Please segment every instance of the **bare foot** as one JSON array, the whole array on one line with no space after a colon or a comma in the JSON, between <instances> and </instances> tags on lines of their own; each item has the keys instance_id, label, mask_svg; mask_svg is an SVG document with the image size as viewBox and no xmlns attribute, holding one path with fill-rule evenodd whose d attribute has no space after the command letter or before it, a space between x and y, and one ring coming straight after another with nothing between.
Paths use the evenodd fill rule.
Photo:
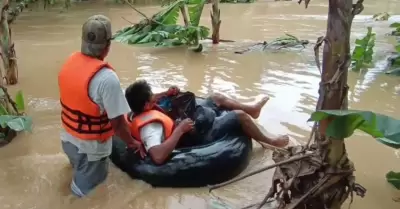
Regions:
<instances>
[{"instance_id":1,"label":"bare foot","mask_svg":"<svg viewBox=\"0 0 400 209\"><path fill-rule=\"evenodd\" d=\"M262 99L252 106L252 110L250 112L249 110L249 114L253 119L257 119L260 115L261 110L264 105L268 102L269 98L267 95L266 97L262 98Z\"/></svg>"},{"instance_id":2,"label":"bare foot","mask_svg":"<svg viewBox=\"0 0 400 209\"><path fill-rule=\"evenodd\" d=\"M289 141L289 139L288 135L284 135L280 136L275 139L271 142L271 145L282 148L288 145Z\"/></svg>"}]
</instances>

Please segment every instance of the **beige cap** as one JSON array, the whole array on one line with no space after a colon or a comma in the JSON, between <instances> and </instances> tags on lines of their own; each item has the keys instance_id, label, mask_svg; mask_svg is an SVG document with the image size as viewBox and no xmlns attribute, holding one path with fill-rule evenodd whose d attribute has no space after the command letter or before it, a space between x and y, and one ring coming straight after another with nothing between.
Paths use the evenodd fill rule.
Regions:
<instances>
[{"instance_id":1,"label":"beige cap","mask_svg":"<svg viewBox=\"0 0 400 209\"><path fill-rule=\"evenodd\" d=\"M82 29L82 39L81 52L89 56L97 57L101 55L108 44L111 40L112 35L111 28L111 23L109 18L103 15L94 15L89 17L87 21L83 24Z\"/></svg>"}]
</instances>

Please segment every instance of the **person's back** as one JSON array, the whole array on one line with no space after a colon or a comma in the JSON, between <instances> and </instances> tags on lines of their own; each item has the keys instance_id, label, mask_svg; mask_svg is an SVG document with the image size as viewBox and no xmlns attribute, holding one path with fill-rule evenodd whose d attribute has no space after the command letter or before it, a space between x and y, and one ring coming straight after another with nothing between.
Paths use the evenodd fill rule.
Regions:
<instances>
[{"instance_id":1,"label":"person's back","mask_svg":"<svg viewBox=\"0 0 400 209\"><path fill-rule=\"evenodd\" d=\"M119 81L118 77L111 66L102 60L108 54L111 38L111 24L107 17L100 15L96 15L89 18L82 28L82 43L81 52L74 52L67 60L59 73L58 81L60 94L62 130L60 135L63 149L69 159L74 171L73 179L71 183L71 189L74 194L79 197L87 195L92 189L105 180L108 172L108 164L107 157L111 154L112 142L111 138L114 134L121 135L121 130L115 126L122 123L124 114L129 112L129 107L124 97ZM126 140L133 140L129 133L122 137ZM125 136L129 135L129 139Z\"/></svg>"}]
</instances>

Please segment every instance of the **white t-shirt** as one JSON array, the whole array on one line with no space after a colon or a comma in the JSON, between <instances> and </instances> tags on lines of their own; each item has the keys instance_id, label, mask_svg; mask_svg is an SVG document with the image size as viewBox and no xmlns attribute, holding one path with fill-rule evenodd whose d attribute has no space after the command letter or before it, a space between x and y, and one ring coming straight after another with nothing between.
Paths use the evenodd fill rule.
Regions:
<instances>
[{"instance_id":1,"label":"white t-shirt","mask_svg":"<svg viewBox=\"0 0 400 209\"><path fill-rule=\"evenodd\" d=\"M158 122L153 122L143 126L140 130L140 135L145 148L147 151L152 147L159 145L163 142L165 138L164 133L164 129L162 123Z\"/></svg>"},{"instance_id":2,"label":"white t-shirt","mask_svg":"<svg viewBox=\"0 0 400 209\"><path fill-rule=\"evenodd\" d=\"M89 95L95 103L99 105L101 112L106 111L109 119L112 119L121 115L127 114L130 110L129 106L126 100L122 89L121 88L119 78L115 72L107 68L103 68L96 74L90 82L89 87ZM112 140L108 140L104 143L94 140L89 141L80 139L73 136L68 133L62 128L60 136L62 141L66 141L72 143L78 148L80 153L86 153L89 161L96 161L108 156L111 154L112 146Z\"/></svg>"}]
</instances>

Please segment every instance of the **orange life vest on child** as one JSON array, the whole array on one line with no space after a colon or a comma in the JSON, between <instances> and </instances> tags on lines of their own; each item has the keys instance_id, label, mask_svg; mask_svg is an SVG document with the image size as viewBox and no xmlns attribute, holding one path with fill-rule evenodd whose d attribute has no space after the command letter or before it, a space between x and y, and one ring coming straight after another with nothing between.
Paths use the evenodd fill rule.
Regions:
<instances>
[{"instance_id":1,"label":"orange life vest on child","mask_svg":"<svg viewBox=\"0 0 400 209\"><path fill-rule=\"evenodd\" d=\"M143 143L143 142L140 136L140 129L146 125L153 122L159 122L163 125L164 131L164 135L165 139L169 139L167 138L172 134L174 127L174 121L167 115L157 110L149 110L133 117L131 120L127 114L126 118L130 127L131 133L134 138L139 141Z\"/></svg>"},{"instance_id":2,"label":"orange life vest on child","mask_svg":"<svg viewBox=\"0 0 400 209\"><path fill-rule=\"evenodd\" d=\"M110 138L114 133L111 125L106 113L100 113L100 107L89 97L89 85L92 78L104 67L106 67L112 70L114 69L107 63L101 60L87 56L80 52L76 52L71 55L63 66L58 76L58 80L61 106L61 118L62 124L66 131L73 136L83 140L97 140L104 141Z\"/></svg>"}]
</instances>

